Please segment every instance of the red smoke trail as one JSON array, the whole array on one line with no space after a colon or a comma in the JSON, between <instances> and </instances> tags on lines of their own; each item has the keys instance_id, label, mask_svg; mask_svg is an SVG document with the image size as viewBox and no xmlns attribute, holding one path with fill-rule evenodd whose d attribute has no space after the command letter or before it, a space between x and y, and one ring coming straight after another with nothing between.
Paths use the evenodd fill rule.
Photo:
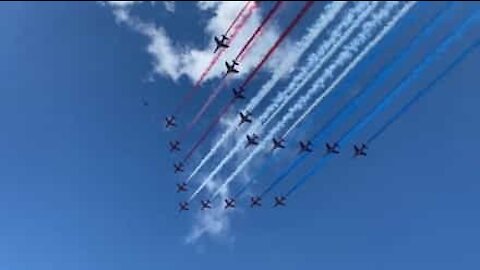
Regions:
<instances>
[{"instance_id":1,"label":"red smoke trail","mask_svg":"<svg viewBox=\"0 0 480 270\"><path fill-rule=\"evenodd\" d=\"M222 78L219 85L214 89L200 110L195 116L188 126L186 131L189 131L194 124L198 121L218 95L223 89L225 85L225 81L226 73ZM256 8L256 5L252 5L246 14L239 23L235 26L231 37L230 38L230 42L236 36L243 27L248 19ZM197 83L195 87L199 87L199 85L206 75L211 69L220 57L223 52L225 48L222 48L219 54L216 55Z\"/></svg>"},{"instance_id":2,"label":"red smoke trail","mask_svg":"<svg viewBox=\"0 0 480 270\"><path fill-rule=\"evenodd\" d=\"M284 1L277 1L270 11L267 14L267 15L254 32L251 36L247 41L235 58L236 61L239 60L242 55L249 46L257 36L263 28L273 16L275 13L279 8L283 2Z\"/></svg>"},{"instance_id":3,"label":"red smoke trail","mask_svg":"<svg viewBox=\"0 0 480 270\"><path fill-rule=\"evenodd\" d=\"M205 112L217 96L223 89L225 86L227 81L225 80L226 76L226 73L222 78L219 85L215 88L209 96L207 100L203 105L199 112L196 114L194 118L190 123L187 128L187 131L191 129L194 124L195 126L195 124Z\"/></svg>"},{"instance_id":4,"label":"red smoke trail","mask_svg":"<svg viewBox=\"0 0 480 270\"><path fill-rule=\"evenodd\" d=\"M226 44L231 44L234 39L246 23L249 18L253 13L257 6L255 5L251 5L251 6L242 18L238 24L234 27L233 32L229 38L228 43ZM200 86L206 76L221 56L225 50L227 48L221 48L218 52L213 58L210 63L197 81L194 86L195 88Z\"/></svg>"},{"instance_id":5,"label":"red smoke trail","mask_svg":"<svg viewBox=\"0 0 480 270\"><path fill-rule=\"evenodd\" d=\"M178 115L181 109L190 101L194 94L198 89L205 78L207 74L208 74L224 52L226 48L221 48L213 57L206 69L202 73L200 77L196 82L191 90L184 96L179 104L175 110L175 115ZM234 25L232 34L230 36L227 44L230 44L235 38L251 16L253 12L257 7L255 4L249 5L251 1L247 1L246 5L242 9L237 16L227 31L228 33ZM238 24L234 23L238 20Z\"/></svg>"},{"instance_id":6,"label":"red smoke trail","mask_svg":"<svg viewBox=\"0 0 480 270\"><path fill-rule=\"evenodd\" d=\"M300 20L311 7L314 3L314 1L308 1L297 15L284 31L255 68L249 75L242 85L245 89L246 92L246 88L247 84L251 81L256 74L278 47L281 43L286 37L293 29L297 25ZM235 98L232 98L222 109L222 111L216 116L214 120L209 126L192 148L187 154L183 160L184 163L187 162L193 153L206 138L208 135L218 123L222 117L226 114L235 101Z\"/></svg>"},{"instance_id":7,"label":"red smoke trail","mask_svg":"<svg viewBox=\"0 0 480 270\"><path fill-rule=\"evenodd\" d=\"M265 63L268 59L278 47L280 44L293 29L298 23L300 20L311 7L314 3L314 1L308 1L290 24L284 31L260 62L256 67L249 75L242 85L245 88L247 84L251 81L256 74Z\"/></svg>"},{"instance_id":8,"label":"red smoke trail","mask_svg":"<svg viewBox=\"0 0 480 270\"><path fill-rule=\"evenodd\" d=\"M224 35L228 35L228 34L231 29L235 24L241 16L243 14L250 3L250 1L246 1L245 5L244 6L237 15L230 25L227 29Z\"/></svg>"}]
</instances>

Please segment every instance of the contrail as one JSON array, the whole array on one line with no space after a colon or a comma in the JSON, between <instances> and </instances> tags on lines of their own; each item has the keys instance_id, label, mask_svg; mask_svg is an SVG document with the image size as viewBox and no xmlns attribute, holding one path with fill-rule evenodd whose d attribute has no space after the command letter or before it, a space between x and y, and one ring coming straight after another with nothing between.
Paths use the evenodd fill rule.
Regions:
<instances>
[{"instance_id":1,"label":"contrail","mask_svg":"<svg viewBox=\"0 0 480 270\"><path fill-rule=\"evenodd\" d=\"M286 71L290 66L294 66L307 50L347 3L346 1L334 1L333 3L326 5L323 13L319 16L314 24L300 40L296 43L294 48L289 56L291 62L287 65L283 65L273 71L274 72L268 82L263 85L259 91L249 102L242 111L253 111L258 105L268 94L282 77ZM200 162L187 179L187 184L195 176L225 142L236 129L236 124L231 124L207 154Z\"/></svg>"},{"instance_id":2,"label":"contrail","mask_svg":"<svg viewBox=\"0 0 480 270\"><path fill-rule=\"evenodd\" d=\"M287 27L284 31L272 46L252 72L250 73L241 86L241 87L245 88L258 72L261 68L276 50L286 37L293 29L297 25L300 20L311 7L315 2L313 1L307 1L307 2L293 20ZM184 159L184 163L188 160L193 153L206 138L220 120L224 114L226 114L231 106L233 105L235 99L233 97L223 108L219 114L215 118L207 128L189 152Z\"/></svg>"},{"instance_id":3,"label":"contrail","mask_svg":"<svg viewBox=\"0 0 480 270\"><path fill-rule=\"evenodd\" d=\"M392 102L395 97L402 93L411 82L423 72L425 68L429 66L436 58L446 51L452 42L456 39L461 37L463 33L477 17L478 11L469 17L469 19L462 24L455 32L447 36L435 50L426 56L420 65L419 65L412 71L402 78L397 86L383 98L381 102L376 105L370 112L342 136L341 139L337 142L340 147L352 139L350 138L363 128L376 116ZM322 157L313 168L298 181L285 195L289 196L304 184L305 184L307 180L321 169L331 155ZM468 53L479 45L480 41L478 40L471 46L462 53L459 57L460 60L465 57ZM447 70L451 69L450 66Z\"/></svg>"},{"instance_id":4,"label":"contrail","mask_svg":"<svg viewBox=\"0 0 480 270\"><path fill-rule=\"evenodd\" d=\"M379 12L374 18L374 22L367 22L364 27L365 33L360 33L358 37L351 42L350 46L346 46L345 50L340 55L333 65L328 67L326 74L330 77L337 66L340 66L350 60L348 56L353 56L353 52L357 51L360 45L368 40L372 34L374 28L380 24L382 20L389 16L390 8L386 8L385 10ZM227 179L221 187L217 191L214 196L218 194L220 190L226 187L251 160L261 149L263 149L270 140L294 115L295 111L302 109L302 106L294 106L308 101L305 97L309 96L308 91L305 96L301 98L299 102L293 106L276 126L272 128L268 134L256 148L250 153ZM354 68L359 61L370 51L410 8L413 4L406 4L394 19L387 24L379 35L369 42L365 49L353 60L340 76L336 77L337 78L328 89L325 90L324 94L331 92L349 71ZM324 76L321 76L322 81ZM310 93L311 96L314 93Z\"/></svg>"},{"instance_id":5,"label":"contrail","mask_svg":"<svg viewBox=\"0 0 480 270\"><path fill-rule=\"evenodd\" d=\"M439 26L446 18L449 13L447 11L454 4L450 3L441 8L434 16L434 19L429 23L410 40L405 48L392 59L390 63L386 63L379 69L380 73L371 79L362 90L349 100L345 106L339 111L320 129L313 135L311 140L314 145L320 141L320 139L326 137L328 133L332 130L356 109L362 101L369 97L371 93L381 85L385 79L395 72L395 68L412 53L417 46L433 32L435 28ZM299 157L287 167L285 171L276 178L266 189L265 194L271 190L287 177L290 173L304 161L309 155L306 154Z\"/></svg>"},{"instance_id":6,"label":"contrail","mask_svg":"<svg viewBox=\"0 0 480 270\"><path fill-rule=\"evenodd\" d=\"M362 3L358 4L356 9L351 10L345 17L345 19L332 33L328 41L321 44L317 51L317 54L320 55L324 54L327 49L340 37L341 37L343 28L347 27L352 23L355 16L355 12L360 12L369 4ZM243 145L241 140L229 152L209 175L199 187L194 194L199 192L207 183L211 181L216 174L222 169L224 165L228 163L235 154L242 149ZM259 128L261 120L267 117L268 109L260 116L259 120L250 127L246 133L247 134ZM289 92L291 87L287 87L287 89L277 95L280 96L286 96L285 92ZM300 76L303 76L303 72L299 72L295 77L292 82L298 80ZM309 69L308 66L316 65L314 61L310 61L312 63L305 68L302 70L309 70ZM315 59L314 57L311 57L310 60ZM282 100L277 98L280 102Z\"/></svg>"},{"instance_id":7,"label":"contrail","mask_svg":"<svg viewBox=\"0 0 480 270\"><path fill-rule=\"evenodd\" d=\"M190 91L189 91L184 95L176 109L174 110L174 114L177 115L180 113L181 109L185 107L192 98L194 93L199 89L200 85L224 52L226 48L221 48L213 57L207 67L202 73ZM233 32L230 36L227 44L230 44L235 38L246 23L253 13L257 6L253 4L249 6L249 0L241 11L237 16L236 20L239 20L238 24L232 24L233 28ZM247 11L244 9L248 7Z\"/></svg>"},{"instance_id":8,"label":"contrail","mask_svg":"<svg viewBox=\"0 0 480 270\"><path fill-rule=\"evenodd\" d=\"M265 110L260 120L263 126L267 126L275 117L288 103L313 77L317 72L323 68L325 63L335 54L340 46L351 36L354 31L366 18L370 13L378 4L378 2L361 2L346 15L344 20L333 30L328 40L321 44L315 53L310 55L305 65L301 67L300 71L298 73L291 81L285 90L278 94L272 103ZM360 13L359 17L355 19L355 18Z\"/></svg>"}]
</instances>

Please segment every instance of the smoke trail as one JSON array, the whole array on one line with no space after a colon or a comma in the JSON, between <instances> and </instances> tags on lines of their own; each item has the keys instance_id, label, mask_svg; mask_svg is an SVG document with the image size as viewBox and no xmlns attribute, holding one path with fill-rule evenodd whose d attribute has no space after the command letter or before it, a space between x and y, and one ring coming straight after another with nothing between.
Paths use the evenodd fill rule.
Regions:
<instances>
[{"instance_id":1,"label":"smoke trail","mask_svg":"<svg viewBox=\"0 0 480 270\"><path fill-rule=\"evenodd\" d=\"M367 143L369 145L376 139L386 131L388 127L392 125L396 120L405 113L424 96L431 91L436 84L442 79L461 62L463 61L465 57L469 55L470 52L477 48L480 44L480 42L476 42L475 44L471 46L463 53L453 62L441 73L429 84L421 90L393 116L376 132L372 136L368 138Z\"/></svg>"},{"instance_id":2,"label":"smoke trail","mask_svg":"<svg viewBox=\"0 0 480 270\"><path fill-rule=\"evenodd\" d=\"M365 28L371 33L360 33L358 37L351 42L351 46L347 46L346 50L342 53L340 55L335 63L328 67L326 73L327 75L332 74L336 67L351 60L346 56L353 56L352 52L348 51L357 51L359 46L370 38L369 35L373 34L373 29L375 25L380 23L383 19L389 15L390 11L387 7L385 10L379 12L378 16L374 16L374 20L376 23L367 22ZM396 23L414 4L410 3L405 5L401 11L397 14L393 20L389 22L375 38L369 42L365 49L358 55L356 57L343 72L324 93L329 93L343 78L350 70L354 68L359 61L365 56ZM278 124L273 128L271 130L264 140L250 153L227 179L221 187L217 191L214 196L218 194L221 189L225 188L251 160L259 151L265 147L267 142L285 125L287 121L291 119L296 111L302 108L302 106L293 106ZM294 105L298 105L304 102L308 102L308 99L303 98L309 95L308 91L305 96L301 98L299 102Z\"/></svg>"},{"instance_id":3,"label":"smoke trail","mask_svg":"<svg viewBox=\"0 0 480 270\"><path fill-rule=\"evenodd\" d=\"M475 19L478 19L476 11L453 33L449 35L443 40L441 45L433 52L428 55L421 64L416 67L416 68L400 81L400 83L395 89L388 93L376 107L359 122L351 128L348 132L343 135L339 141L339 144L349 140L351 136L357 132L370 122L374 117L384 109L400 94L405 90L407 85L427 67L431 64L440 53L444 52L453 41L461 37L466 29L473 23Z\"/></svg>"},{"instance_id":4,"label":"smoke trail","mask_svg":"<svg viewBox=\"0 0 480 270\"><path fill-rule=\"evenodd\" d=\"M297 15L280 36L255 68L249 75L243 83L241 87L245 88L248 84L258 72L270 57L276 50L286 37L293 29L297 25L300 20L311 7L314 3L314 1L308 1ZM228 104L227 103L219 114L215 118L193 147L190 151L188 155L184 158L185 161L188 160L191 155L206 138L216 125L222 117L229 109L233 105L234 99L233 97Z\"/></svg>"},{"instance_id":5,"label":"smoke trail","mask_svg":"<svg viewBox=\"0 0 480 270\"><path fill-rule=\"evenodd\" d=\"M314 103L310 105L310 107L306 110L304 112L289 128L284 134L283 136L286 137L299 123L303 121L308 114L322 101L325 96L326 95L323 95L317 99ZM323 84L322 82L321 84Z\"/></svg>"},{"instance_id":6,"label":"smoke trail","mask_svg":"<svg viewBox=\"0 0 480 270\"><path fill-rule=\"evenodd\" d=\"M258 105L268 94L282 77L286 71L286 69L292 66L295 66L298 61L306 51L329 24L337 15L346 4L346 1L334 1L333 3L326 5L323 13L319 16L314 24L308 29L306 34L296 43L290 55L290 63L282 64L279 68L275 69L269 81L264 84L259 91L249 102L242 111L253 111ZM200 162L187 179L187 184L193 178L210 159L236 129L235 124L231 124L226 131L222 134L220 138Z\"/></svg>"},{"instance_id":7,"label":"smoke trail","mask_svg":"<svg viewBox=\"0 0 480 270\"><path fill-rule=\"evenodd\" d=\"M246 1L245 5L243 7L239 12L235 18L225 32L224 35L228 35L228 34L232 28L242 15L243 14L250 3L250 1Z\"/></svg>"},{"instance_id":8,"label":"smoke trail","mask_svg":"<svg viewBox=\"0 0 480 270\"><path fill-rule=\"evenodd\" d=\"M278 10L283 2L284 1L277 1L270 11L267 14L263 20L241 49L237 55L234 60L238 61L240 57L244 58L245 54L244 53L245 51L257 37L261 31L266 25L273 16ZM208 108L218 95L224 88L223 80L226 75L222 78L222 82L214 90L200 110L195 116L186 130L190 130L193 125L195 125ZM213 66L212 64L210 70ZM207 72L208 74L208 69Z\"/></svg>"},{"instance_id":9,"label":"smoke trail","mask_svg":"<svg viewBox=\"0 0 480 270\"><path fill-rule=\"evenodd\" d=\"M218 61L225 50L225 48L221 48L213 57L206 69L202 73L201 75L194 85L192 89L185 94L177 107L174 112L175 116L179 114L182 108L186 106L193 96L193 95L199 88L201 84L213 67ZM240 17L238 24L235 25L227 43L228 44L232 43L235 38L251 16L253 13L253 11L258 7L254 4L249 7L246 12L242 8L243 12L239 13ZM248 1L244 8L249 6L249 1Z\"/></svg>"},{"instance_id":10,"label":"smoke trail","mask_svg":"<svg viewBox=\"0 0 480 270\"><path fill-rule=\"evenodd\" d=\"M363 128L379 113L399 94L405 90L407 85L421 73L426 67L430 65L433 60L448 49L449 45L456 39L460 37L469 25L474 19L478 19L477 15L478 11L477 11L454 32L446 37L436 49L425 57L421 64L417 66L414 70L407 74L394 89L385 96L380 103L376 106L363 118L342 136L338 143L340 147L349 141L353 135ZM304 184L310 177L318 172L329 156L324 157L326 158L321 158L314 167L293 186L286 194L289 196ZM461 59L472 50L479 45L480 41L478 41L472 46L471 46L461 54L459 58ZM445 72L439 75L445 75ZM447 68L447 70L451 69L453 68Z\"/></svg>"},{"instance_id":11,"label":"smoke trail","mask_svg":"<svg viewBox=\"0 0 480 270\"><path fill-rule=\"evenodd\" d=\"M316 52L309 57L309 64L305 65L288 86L286 90L279 94L275 100L265 111L260 118L261 120L269 117L270 121L280 110L310 79L337 50L350 36L355 29L366 19L377 5L377 3L372 4L363 2L360 2L355 8L351 9L339 25L332 32L328 40L320 46ZM264 122L261 121L263 125L268 124L269 119ZM355 19L355 16L360 13L359 17ZM270 113L274 110L276 111L272 114ZM250 129L247 133L251 132Z\"/></svg>"},{"instance_id":12,"label":"smoke trail","mask_svg":"<svg viewBox=\"0 0 480 270\"><path fill-rule=\"evenodd\" d=\"M454 3L449 3L436 13L433 20L414 36L407 46L389 63L384 64L379 70L381 70L380 74L372 78L366 85L363 90L359 92L336 114L320 129L311 137L314 144L319 142L319 140L325 136L340 123L358 107L361 102L365 99L387 78L391 75L402 60L406 59L411 52L419 45L422 40L428 37L439 24L444 21L449 13L447 11ZM304 161L307 155L303 155L290 164L287 168L269 187L265 193L271 190L284 179L297 167Z\"/></svg>"},{"instance_id":13,"label":"smoke trail","mask_svg":"<svg viewBox=\"0 0 480 270\"><path fill-rule=\"evenodd\" d=\"M272 104L267 107L260 121L263 125L267 126L281 110L305 85L317 72L323 68L325 63L336 53L338 48L351 36L354 31L366 18L370 13L378 4L378 2L371 3L367 2L360 2L351 12L346 15L344 20L332 32L328 40L321 45L314 54L310 55L306 65L302 66L299 72L283 92L279 93L272 103ZM358 18L354 18L359 14L360 14ZM392 3L394 6L396 3Z\"/></svg>"},{"instance_id":14,"label":"smoke trail","mask_svg":"<svg viewBox=\"0 0 480 270\"><path fill-rule=\"evenodd\" d=\"M349 89L352 83L358 80L364 69L374 63L379 56L383 53L385 49L391 47L391 44L394 40L394 36L390 35L391 38L387 40L389 43L384 43L381 47L377 47L377 49L372 52L370 56L366 58L364 62L362 62L361 66L357 67L347 79L340 89L336 90L333 94L336 94L340 92L343 92L347 89ZM311 153L307 152L303 153L298 157L299 161L295 160L287 169L281 176L277 177L282 179L285 177L298 166L296 163L300 163ZM239 198L247 190L248 186L252 183L254 178L260 179L264 176L257 176L259 177L249 178L242 186L232 198ZM402 33L408 26L409 28L414 19L410 19L405 23L400 26L402 27L397 29L397 32ZM269 166L270 168L263 168L261 173L262 175L268 172L270 172L271 167L273 167L274 163L270 161ZM318 110L314 114L319 115L322 111ZM436 17L438 13L437 14L432 17ZM383 68L379 69L383 71Z\"/></svg>"},{"instance_id":15,"label":"smoke trail","mask_svg":"<svg viewBox=\"0 0 480 270\"><path fill-rule=\"evenodd\" d=\"M335 44L336 41L343 42L347 38L356 27L360 25L364 18L369 15L368 11L371 11L375 5L370 5L369 3L361 2L345 16L345 20L334 30L328 40L321 44L314 56L310 57L307 65L302 68L285 90L278 94L273 104L269 106L263 114L259 118L258 122L260 122L268 116L270 112L269 108L274 107L276 102L282 102L282 98L292 98L288 95L293 91L298 91L300 88L294 88L295 85L299 85L297 81L301 80L306 74L317 66L323 66L315 62L319 57L321 60L331 57L336 50L332 49L340 47ZM241 142L239 142L217 166L215 170L211 172L206 181L213 178L223 167L241 148ZM258 128L258 123L251 126L246 133L247 134L252 132ZM356 13L362 13L363 11L367 11L360 17L356 20L354 20ZM324 55L330 46L332 50ZM320 56L325 55L324 59ZM348 30L343 29L348 27Z\"/></svg>"},{"instance_id":16,"label":"smoke trail","mask_svg":"<svg viewBox=\"0 0 480 270\"><path fill-rule=\"evenodd\" d=\"M240 22L235 26L233 32L227 41L227 45L231 44L240 31L244 26L253 13L253 12L257 7L256 5L252 5L247 11L241 18ZM194 87L199 87L203 81L206 76L217 62L226 49L226 48L220 48L218 52L218 53L213 56L212 60L207 67L195 84Z\"/></svg>"},{"instance_id":17,"label":"smoke trail","mask_svg":"<svg viewBox=\"0 0 480 270\"><path fill-rule=\"evenodd\" d=\"M218 95L225 87L227 81L226 80L227 74L224 74L221 79L218 85L211 93L208 97L206 102L203 105L199 111L194 117L192 121L189 124L184 134L188 132L197 122L203 115L208 108Z\"/></svg>"},{"instance_id":18,"label":"smoke trail","mask_svg":"<svg viewBox=\"0 0 480 270\"><path fill-rule=\"evenodd\" d=\"M269 11L264 19L256 29L254 32L241 49L235 58L236 61L239 60L242 55L249 46L258 35L268 22L273 16L279 8L283 2L284 1L277 1L270 11Z\"/></svg>"},{"instance_id":19,"label":"smoke trail","mask_svg":"<svg viewBox=\"0 0 480 270\"><path fill-rule=\"evenodd\" d=\"M220 82L216 88L212 92L208 97L207 100L200 109L189 124L187 128L187 132L193 127L203 115L218 95L225 87L225 79L227 75L226 72L222 77ZM238 25L234 29L234 31L227 43L231 43L235 37L240 31L243 27L253 12L257 5L253 5L242 19ZM194 87L199 87L204 78L213 67L225 50L225 48L221 48L220 52L215 56ZM185 104L179 104L184 108Z\"/></svg>"}]
</instances>

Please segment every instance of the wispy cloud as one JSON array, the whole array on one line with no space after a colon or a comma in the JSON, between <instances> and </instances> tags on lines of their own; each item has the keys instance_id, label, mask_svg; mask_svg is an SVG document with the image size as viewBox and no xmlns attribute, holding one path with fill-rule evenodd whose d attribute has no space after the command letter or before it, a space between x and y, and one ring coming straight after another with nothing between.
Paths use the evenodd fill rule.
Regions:
<instances>
[{"instance_id":1,"label":"wispy cloud","mask_svg":"<svg viewBox=\"0 0 480 270\"><path fill-rule=\"evenodd\" d=\"M165 8L168 12L173 13L175 12L175 1L162 1L163 4Z\"/></svg>"},{"instance_id":2,"label":"wispy cloud","mask_svg":"<svg viewBox=\"0 0 480 270\"><path fill-rule=\"evenodd\" d=\"M132 14L131 7L142 1L131 1L127 2L111 1L107 4L112 7L116 20L148 38L147 52L152 56L153 69L156 74L177 81L180 77L185 76L193 82L197 80L210 61L213 56L214 43L210 42L206 47L193 47L176 43L171 35L166 31L164 27L147 22ZM241 1L219 1L215 2L205 1L200 1L196 5L200 12L207 12L212 15L207 22L203 31L208 40L212 40L215 35L222 34L245 3ZM264 54L280 34L275 23L271 23L262 34L262 42L255 43L249 55L240 65L241 72L237 78L241 78L254 68ZM222 61L233 59L248 38L261 21L262 12L257 9L225 53ZM219 64L213 67L210 73L206 76L205 80L216 78L220 77L224 71L224 66ZM166 9L170 11L174 10L175 6L172 0L165 4ZM266 65L267 70L272 70L273 64ZM272 59L271 63L278 62L278 59ZM284 46L279 50L289 50Z\"/></svg>"}]
</instances>

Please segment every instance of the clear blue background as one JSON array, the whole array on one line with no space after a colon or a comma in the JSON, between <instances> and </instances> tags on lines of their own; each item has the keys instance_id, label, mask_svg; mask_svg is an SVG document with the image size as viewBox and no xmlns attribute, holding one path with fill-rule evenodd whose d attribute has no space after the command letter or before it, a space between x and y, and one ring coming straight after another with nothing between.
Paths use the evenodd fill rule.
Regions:
<instances>
[{"instance_id":1,"label":"clear blue background","mask_svg":"<svg viewBox=\"0 0 480 270\"><path fill-rule=\"evenodd\" d=\"M163 130L162 119L190 86L189 81L181 80L178 85L160 78L155 83L144 83L151 68L150 57L144 50L147 40L122 26L116 25L109 9L94 3L1 3L0 8L0 126L0 269L341 269L479 269L480 236L478 155L480 151L478 71L480 55L478 50L451 73L424 99L372 145L367 159L354 160L347 154L332 162L289 201L289 207L277 211L269 208L247 211L233 217L232 233L236 242L229 244L203 239L197 245L186 245L183 241L192 224L191 217L177 215L176 206L178 200L171 171L171 159L164 144L172 137ZM442 5L421 3L405 18L418 20L412 27L391 33L394 42L356 84L357 89L385 61ZM384 92L438 43L441 37L458 25L479 4L461 3L451 18L399 71L399 76L385 84ZM479 24L414 85L417 89L424 85L463 48L478 37ZM179 24L169 23L170 30L177 26L178 40L189 39L181 19L196 12L191 4L179 4L175 16L165 13L157 18L165 20L177 19ZM392 111L388 111L359 138L366 138ZM299 28L306 27L320 9L316 7ZM192 38L207 43L197 30ZM266 80L264 76L255 80L252 89ZM295 181L292 176L281 190L288 188ZM149 107L142 106L143 98L149 101ZM265 184L273 179L258 179ZM308 169L307 164L296 175ZM315 130L305 130L310 135Z\"/></svg>"}]
</instances>

